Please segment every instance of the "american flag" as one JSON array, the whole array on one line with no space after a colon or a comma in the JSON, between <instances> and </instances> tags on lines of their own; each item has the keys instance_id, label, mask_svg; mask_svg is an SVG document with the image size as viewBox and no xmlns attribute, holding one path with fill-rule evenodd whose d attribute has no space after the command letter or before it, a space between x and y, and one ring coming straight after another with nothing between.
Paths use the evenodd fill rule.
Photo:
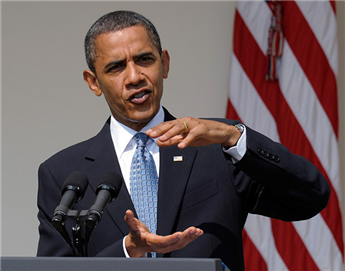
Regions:
<instances>
[{"instance_id":1,"label":"american flag","mask_svg":"<svg viewBox=\"0 0 345 271\"><path fill-rule=\"evenodd\" d=\"M327 207L318 215L306 221L288 223L256 215L249 215L243 234L245 264L247 270L344 270L344 250L341 209L340 211L341 195L338 155L338 121L337 90L338 54L336 30L336 14L335 1L238 1L236 9L227 114L227 118L240 120L247 125L283 144L294 153L304 156L316 166L326 178L331 188L331 196Z\"/></svg>"}]
</instances>

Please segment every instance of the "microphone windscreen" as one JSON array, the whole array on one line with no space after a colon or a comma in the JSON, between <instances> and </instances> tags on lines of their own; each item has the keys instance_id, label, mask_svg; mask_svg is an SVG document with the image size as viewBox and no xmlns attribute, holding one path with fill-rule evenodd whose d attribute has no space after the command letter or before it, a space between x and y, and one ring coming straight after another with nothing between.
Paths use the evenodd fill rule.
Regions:
<instances>
[{"instance_id":1,"label":"microphone windscreen","mask_svg":"<svg viewBox=\"0 0 345 271\"><path fill-rule=\"evenodd\" d=\"M66 191L67 190L72 190L77 193L78 197L78 199L77 201L81 200L85 193L89 182L87 177L84 173L80 172L73 172L73 173L69 175L69 176L64 183L62 189L62 196Z\"/></svg>"},{"instance_id":2,"label":"microphone windscreen","mask_svg":"<svg viewBox=\"0 0 345 271\"><path fill-rule=\"evenodd\" d=\"M98 185L96 193L98 193L100 190L105 189L110 191L112 195L112 199L116 198L122 185L123 179L121 175L115 172L107 172L103 177L99 185Z\"/></svg>"}]
</instances>

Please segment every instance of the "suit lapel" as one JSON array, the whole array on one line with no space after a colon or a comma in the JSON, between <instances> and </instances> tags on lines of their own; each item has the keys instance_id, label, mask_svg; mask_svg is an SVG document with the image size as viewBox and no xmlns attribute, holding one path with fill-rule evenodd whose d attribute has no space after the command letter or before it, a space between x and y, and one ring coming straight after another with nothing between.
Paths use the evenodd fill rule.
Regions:
<instances>
[{"instance_id":1,"label":"suit lapel","mask_svg":"<svg viewBox=\"0 0 345 271\"><path fill-rule=\"evenodd\" d=\"M97 187L100 183L103 176L106 172L116 172L122 176L122 174L117 157L111 137L110 132L110 121L108 120L101 131L94 139L93 143L86 154L84 158L94 161L85 173L89 179L89 183L93 190L96 191ZM123 181L118 196L115 200L107 205L106 211L120 230L125 236L128 232L128 227L124 220L124 216L127 209L135 210L131 200L125 183Z\"/></svg>"},{"instance_id":2,"label":"suit lapel","mask_svg":"<svg viewBox=\"0 0 345 271\"><path fill-rule=\"evenodd\" d=\"M175 222L183 197L193 163L197 152L196 148L189 147L181 150L175 146L160 149L160 165L159 188L158 192L157 229L157 234L162 235L167 235L172 233Z\"/></svg>"}]
</instances>

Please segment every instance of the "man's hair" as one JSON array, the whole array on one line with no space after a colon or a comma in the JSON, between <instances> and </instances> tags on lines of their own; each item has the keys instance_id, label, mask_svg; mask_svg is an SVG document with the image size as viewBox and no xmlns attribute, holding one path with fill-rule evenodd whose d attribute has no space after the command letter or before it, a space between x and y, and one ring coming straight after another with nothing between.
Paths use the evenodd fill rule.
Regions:
<instances>
[{"instance_id":1,"label":"man's hair","mask_svg":"<svg viewBox=\"0 0 345 271\"><path fill-rule=\"evenodd\" d=\"M106 14L100 18L92 25L87 34L85 38L84 45L86 60L88 66L90 70L96 74L95 68L96 50L96 46L95 41L97 37L101 34L119 31L132 26L139 25L145 27L153 45L158 49L159 54L161 54L162 50L160 38L157 31L155 27L148 19L141 15L132 11L119 10L121 11L116 11Z\"/></svg>"}]
</instances>

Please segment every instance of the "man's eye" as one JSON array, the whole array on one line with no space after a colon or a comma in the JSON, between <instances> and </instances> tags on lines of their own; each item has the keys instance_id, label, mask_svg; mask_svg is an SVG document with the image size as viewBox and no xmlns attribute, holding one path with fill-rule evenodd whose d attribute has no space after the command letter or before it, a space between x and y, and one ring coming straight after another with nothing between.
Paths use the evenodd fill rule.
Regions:
<instances>
[{"instance_id":1,"label":"man's eye","mask_svg":"<svg viewBox=\"0 0 345 271\"><path fill-rule=\"evenodd\" d=\"M115 66L110 67L109 71L118 69L119 67L119 65L115 65Z\"/></svg>"},{"instance_id":2,"label":"man's eye","mask_svg":"<svg viewBox=\"0 0 345 271\"><path fill-rule=\"evenodd\" d=\"M116 64L112 66L106 71L108 72L120 70L122 68L123 68L124 65L120 64Z\"/></svg>"},{"instance_id":3,"label":"man's eye","mask_svg":"<svg viewBox=\"0 0 345 271\"><path fill-rule=\"evenodd\" d=\"M150 57L143 57L139 58L137 63L144 65L149 64L151 64L154 60Z\"/></svg>"}]
</instances>

